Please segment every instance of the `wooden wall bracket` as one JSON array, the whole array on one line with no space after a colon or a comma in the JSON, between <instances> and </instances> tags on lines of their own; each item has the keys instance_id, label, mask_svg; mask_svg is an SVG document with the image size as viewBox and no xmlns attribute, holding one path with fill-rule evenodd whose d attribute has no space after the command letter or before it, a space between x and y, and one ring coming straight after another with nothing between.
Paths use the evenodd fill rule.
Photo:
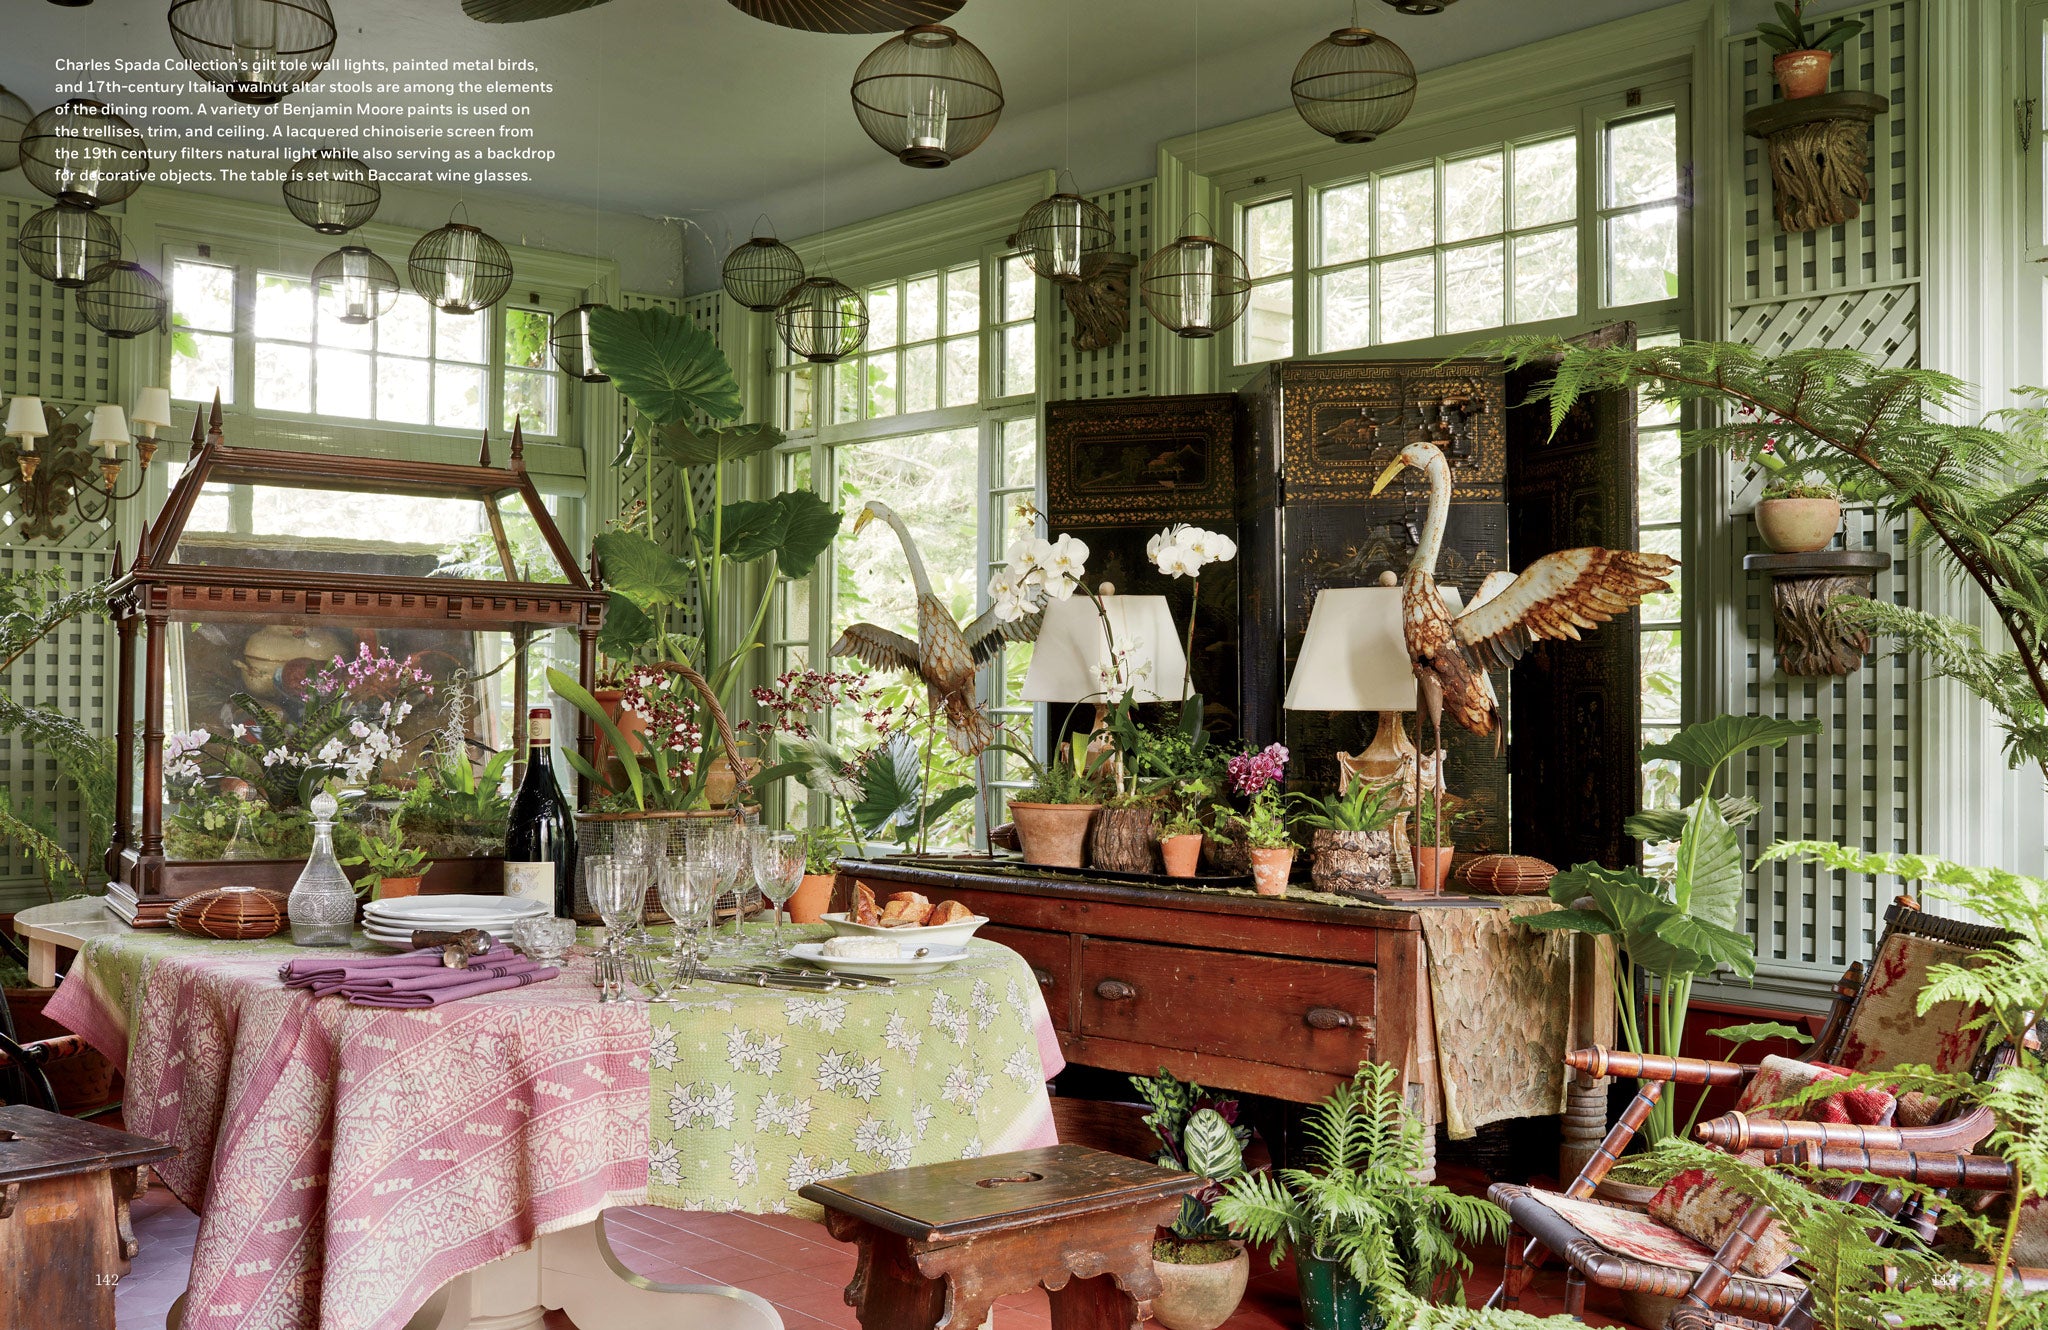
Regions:
<instances>
[{"instance_id":1,"label":"wooden wall bracket","mask_svg":"<svg viewBox=\"0 0 2048 1330\"><path fill-rule=\"evenodd\" d=\"M1843 595L1871 596L1876 574L1892 567L1892 556L1872 551L1826 549L1812 552L1746 555L1743 566L1749 572L1766 574L1772 579L1775 649L1780 671L1793 676L1846 675L1857 671L1869 647L1869 634L1841 625L1829 611L1835 600Z\"/></svg>"},{"instance_id":2,"label":"wooden wall bracket","mask_svg":"<svg viewBox=\"0 0 2048 1330\"><path fill-rule=\"evenodd\" d=\"M1766 104L1746 112L1743 123L1746 134L1764 140L1772 172L1774 209L1779 225L1786 232L1814 231L1858 218L1862 201L1869 196L1869 126L1891 107L1887 97L1866 91L1846 91Z\"/></svg>"}]
</instances>

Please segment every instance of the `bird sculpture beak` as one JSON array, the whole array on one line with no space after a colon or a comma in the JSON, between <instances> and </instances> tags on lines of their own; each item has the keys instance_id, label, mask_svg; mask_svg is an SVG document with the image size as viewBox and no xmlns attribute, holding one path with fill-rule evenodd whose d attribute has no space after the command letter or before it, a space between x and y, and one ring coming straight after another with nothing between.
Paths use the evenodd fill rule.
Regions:
<instances>
[{"instance_id":1,"label":"bird sculpture beak","mask_svg":"<svg viewBox=\"0 0 2048 1330\"><path fill-rule=\"evenodd\" d=\"M1408 464L1404 459L1397 458L1379 476L1371 491L1372 496L1378 496Z\"/></svg>"},{"instance_id":2,"label":"bird sculpture beak","mask_svg":"<svg viewBox=\"0 0 2048 1330\"><path fill-rule=\"evenodd\" d=\"M873 520L874 513L871 507L864 507L857 516L852 529L852 534L857 535Z\"/></svg>"}]
</instances>

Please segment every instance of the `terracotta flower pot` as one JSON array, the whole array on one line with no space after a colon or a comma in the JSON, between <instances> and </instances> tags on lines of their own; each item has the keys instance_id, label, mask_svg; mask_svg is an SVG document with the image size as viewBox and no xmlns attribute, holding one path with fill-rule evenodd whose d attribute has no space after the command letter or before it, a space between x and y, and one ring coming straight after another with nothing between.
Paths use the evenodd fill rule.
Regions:
<instances>
[{"instance_id":1,"label":"terracotta flower pot","mask_svg":"<svg viewBox=\"0 0 2048 1330\"><path fill-rule=\"evenodd\" d=\"M1311 878L1317 889L1337 894L1353 895L1382 890L1395 884L1392 834L1390 830L1359 832L1324 828L1316 830L1312 838Z\"/></svg>"},{"instance_id":2,"label":"terracotta flower pot","mask_svg":"<svg viewBox=\"0 0 2048 1330\"><path fill-rule=\"evenodd\" d=\"M1188 1264L1154 1259L1153 1265L1162 1289L1152 1300L1152 1318L1167 1330L1215 1330L1226 1322L1242 1302L1247 1287L1250 1264L1248 1254L1240 1245L1231 1259L1198 1264Z\"/></svg>"},{"instance_id":3,"label":"terracotta flower pot","mask_svg":"<svg viewBox=\"0 0 2048 1330\"><path fill-rule=\"evenodd\" d=\"M1832 540L1841 523L1841 504L1837 498L1769 498L1759 501L1754 513L1760 537L1776 553L1787 553L1816 551L1826 547Z\"/></svg>"},{"instance_id":4,"label":"terracotta flower pot","mask_svg":"<svg viewBox=\"0 0 2048 1330\"><path fill-rule=\"evenodd\" d=\"M1255 891L1261 896L1285 896L1295 852L1293 847L1255 847L1249 849Z\"/></svg>"},{"instance_id":5,"label":"terracotta flower pot","mask_svg":"<svg viewBox=\"0 0 2048 1330\"><path fill-rule=\"evenodd\" d=\"M1095 818L1090 835L1090 865L1097 869L1138 874L1150 874L1159 870L1153 835L1154 819L1152 809L1141 807L1103 808Z\"/></svg>"},{"instance_id":6,"label":"terracotta flower pot","mask_svg":"<svg viewBox=\"0 0 2048 1330\"><path fill-rule=\"evenodd\" d=\"M705 783L706 800L714 810L731 807L737 795L738 783L734 763L722 751L708 765ZM762 768L761 760L754 758L742 758L736 766L750 781Z\"/></svg>"},{"instance_id":7,"label":"terracotta flower pot","mask_svg":"<svg viewBox=\"0 0 2048 1330\"><path fill-rule=\"evenodd\" d=\"M1412 849L1417 889L1427 892L1439 892L1449 879L1455 849L1449 846L1437 847L1419 846Z\"/></svg>"},{"instance_id":8,"label":"terracotta flower pot","mask_svg":"<svg viewBox=\"0 0 2048 1330\"><path fill-rule=\"evenodd\" d=\"M391 899L418 895L424 875L404 877L384 877L373 896L374 899Z\"/></svg>"},{"instance_id":9,"label":"terracotta flower pot","mask_svg":"<svg viewBox=\"0 0 2048 1330\"><path fill-rule=\"evenodd\" d=\"M1009 806L1019 836L1024 862L1049 867L1084 867L1090 826L1100 810L1100 805L1024 803L1012 801Z\"/></svg>"},{"instance_id":10,"label":"terracotta flower pot","mask_svg":"<svg viewBox=\"0 0 2048 1330\"><path fill-rule=\"evenodd\" d=\"M1163 838L1159 843L1166 874L1171 877L1190 878L1198 875L1205 836L1201 833L1190 833Z\"/></svg>"},{"instance_id":11,"label":"terracotta flower pot","mask_svg":"<svg viewBox=\"0 0 2048 1330\"><path fill-rule=\"evenodd\" d=\"M791 896L786 906L793 923L817 923L830 908L833 889L836 879L836 874L815 874L805 873L795 894Z\"/></svg>"},{"instance_id":12,"label":"terracotta flower pot","mask_svg":"<svg viewBox=\"0 0 2048 1330\"><path fill-rule=\"evenodd\" d=\"M1773 69L1784 100L1801 99L1823 94L1827 89L1833 58L1832 52L1823 50L1803 50L1781 53L1773 59Z\"/></svg>"}]
</instances>

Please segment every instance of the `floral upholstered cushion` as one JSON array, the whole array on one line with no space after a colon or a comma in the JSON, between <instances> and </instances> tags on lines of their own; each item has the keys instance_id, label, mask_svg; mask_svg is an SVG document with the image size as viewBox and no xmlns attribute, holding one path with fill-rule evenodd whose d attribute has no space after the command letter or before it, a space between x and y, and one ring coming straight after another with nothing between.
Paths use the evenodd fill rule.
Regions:
<instances>
[{"instance_id":1,"label":"floral upholstered cushion","mask_svg":"<svg viewBox=\"0 0 2048 1330\"><path fill-rule=\"evenodd\" d=\"M1713 1249L1719 1249L1747 1214L1752 1203L1744 1195L1713 1180L1702 1170L1686 1170L1668 1181L1649 1202L1649 1216ZM1844 1078L1847 1070L1826 1064L1803 1062L1774 1055L1766 1057L1752 1075L1737 1105L1737 1110L1757 1117L1811 1085ZM1889 1125L1898 1106L1894 1096L1880 1089L1864 1088L1839 1093L1792 1109L1772 1112L1771 1116L1868 1126ZM1799 1251L1781 1224L1774 1220L1740 1264L1742 1272L1761 1277L1781 1272L1795 1259ZM1752 1151L1742 1156L1747 1162L1764 1163L1764 1152Z\"/></svg>"},{"instance_id":2,"label":"floral upholstered cushion","mask_svg":"<svg viewBox=\"0 0 2048 1330\"><path fill-rule=\"evenodd\" d=\"M1933 967L1966 962L1975 949L1894 930L1888 933L1852 1009L1838 1058L1853 1071L1886 1070L1899 1066L1928 1065L1941 1072L1968 1068L1979 1047L1979 1033L1962 1028L1974 1012L1957 1002L1939 1004L1921 1016L1917 1001Z\"/></svg>"},{"instance_id":3,"label":"floral upholstered cushion","mask_svg":"<svg viewBox=\"0 0 2048 1330\"><path fill-rule=\"evenodd\" d=\"M1577 1200L1554 1193L1532 1190L1526 1194L1559 1214L1587 1237L1617 1255L1655 1265L1697 1273L1706 1270L1714 1250L1638 1210L1587 1200ZM1768 1277L1767 1282L1798 1288L1800 1280L1783 1274Z\"/></svg>"}]
</instances>

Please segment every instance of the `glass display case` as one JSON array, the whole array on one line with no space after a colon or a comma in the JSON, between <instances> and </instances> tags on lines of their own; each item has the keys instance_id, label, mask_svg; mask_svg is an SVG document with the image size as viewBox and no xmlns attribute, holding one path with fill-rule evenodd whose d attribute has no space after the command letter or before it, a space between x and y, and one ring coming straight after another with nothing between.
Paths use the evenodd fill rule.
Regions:
<instances>
[{"instance_id":1,"label":"glass display case","mask_svg":"<svg viewBox=\"0 0 2048 1330\"><path fill-rule=\"evenodd\" d=\"M339 790L346 809L335 839L345 861L368 835L389 839L394 827L432 860L422 891L499 891L506 811L524 755L527 693L551 659L574 654L582 683L589 688L606 595L587 579L526 472L516 429L506 466L491 465L488 438L477 466L299 453L226 445L217 406L165 505L109 594L118 632L116 820L107 862L110 910L136 926L161 926L176 899L219 885L289 888L312 843L311 799L325 786ZM576 743L588 758L594 736L582 721Z\"/></svg>"}]
</instances>

